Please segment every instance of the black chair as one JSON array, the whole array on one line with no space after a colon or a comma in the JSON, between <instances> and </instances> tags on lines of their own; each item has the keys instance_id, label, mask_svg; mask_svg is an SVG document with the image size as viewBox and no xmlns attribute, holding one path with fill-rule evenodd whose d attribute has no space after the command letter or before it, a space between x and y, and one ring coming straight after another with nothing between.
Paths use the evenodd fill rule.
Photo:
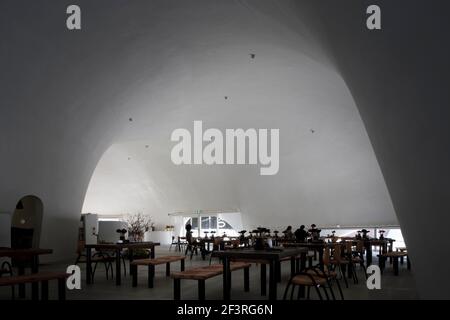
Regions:
<instances>
[{"instance_id":1,"label":"black chair","mask_svg":"<svg viewBox=\"0 0 450 320\"><path fill-rule=\"evenodd\" d=\"M106 275L107 281L109 278L109 272L111 269L111 277L113 278L114 274L113 273L113 263L116 259L110 255L106 252L97 252L91 256L91 261L94 265L94 268L92 268L91 277L93 282L95 273L98 263L103 263L106 271ZM77 247L77 257L74 263L76 265L83 263L87 263L86 255L84 249L85 245L85 241L79 240Z\"/></svg>"},{"instance_id":2,"label":"black chair","mask_svg":"<svg viewBox=\"0 0 450 320\"><path fill-rule=\"evenodd\" d=\"M185 256L189 255L188 254L189 251L190 253L190 258L191 260L194 254L198 255L198 249L199 243L196 241L192 241L191 243L187 243L186 245Z\"/></svg>"},{"instance_id":3,"label":"black chair","mask_svg":"<svg viewBox=\"0 0 450 320\"><path fill-rule=\"evenodd\" d=\"M109 278L108 276L109 274L109 270L111 273L111 277L113 280L114 276L114 272L113 263L115 261L115 257L110 256L107 252L103 252L99 251L93 254L91 259L94 264L94 268L92 268L92 273L91 278L93 283L97 266L99 262L104 264L106 273L106 277L108 281Z\"/></svg>"}]
</instances>

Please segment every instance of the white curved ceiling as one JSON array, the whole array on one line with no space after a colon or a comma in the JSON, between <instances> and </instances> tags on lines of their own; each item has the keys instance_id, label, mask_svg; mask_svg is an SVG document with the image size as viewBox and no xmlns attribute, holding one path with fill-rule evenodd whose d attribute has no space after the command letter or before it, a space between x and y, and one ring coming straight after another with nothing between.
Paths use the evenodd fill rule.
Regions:
<instances>
[{"instance_id":1,"label":"white curved ceiling","mask_svg":"<svg viewBox=\"0 0 450 320\"><path fill-rule=\"evenodd\" d=\"M143 211L153 216L162 225L169 223L167 213L180 210L240 208L247 228L263 225L279 228L287 224L314 223L329 225L397 224L388 193L365 130L353 100L344 82L327 61L317 45L305 34L294 32L268 17L235 2L207 8L208 13L187 10L181 6L169 11L169 16L184 12L180 22L173 25L164 13L135 23L119 33L133 35L132 41L126 43L124 63L129 71L124 71L128 84L120 94L123 117L123 130L115 136L113 145L102 157L92 178L82 211L109 214ZM193 120L202 120L205 128L255 128L280 129L280 170L276 176L259 176L259 166L175 166L170 160L171 148L176 144L170 141L171 132L179 127L193 130Z\"/></svg>"}]
</instances>

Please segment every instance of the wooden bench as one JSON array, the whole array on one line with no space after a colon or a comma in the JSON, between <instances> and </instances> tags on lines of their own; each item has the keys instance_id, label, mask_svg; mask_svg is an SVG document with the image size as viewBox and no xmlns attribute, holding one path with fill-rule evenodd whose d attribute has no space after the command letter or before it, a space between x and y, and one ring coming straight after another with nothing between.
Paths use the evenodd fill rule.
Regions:
<instances>
[{"instance_id":1,"label":"wooden bench","mask_svg":"<svg viewBox=\"0 0 450 320\"><path fill-rule=\"evenodd\" d=\"M31 283L32 284L41 283L41 300L48 300L49 292L48 288L48 284L50 280L58 280L58 300L65 300L66 288L66 280L70 275L66 273L43 272L41 273L37 273L26 275L3 277L0 278L0 286L12 286ZM38 300L38 293L36 290L32 290L32 300Z\"/></svg>"},{"instance_id":2,"label":"wooden bench","mask_svg":"<svg viewBox=\"0 0 450 320\"><path fill-rule=\"evenodd\" d=\"M193 268L185 271L172 273L171 276L174 280L174 300L180 300L181 294L181 279L194 280L198 280L198 300L205 300L205 280L223 274L223 265L221 264L208 265L210 266ZM240 269L244 269L244 291L247 292L249 291L249 269L251 265L250 263L240 262L230 262L230 271L235 271ZM231 285L231 278L230 283Z\"/></svg>"},{"instance_id":3,"label":"wooden bench","mask_svg":"<svg viewBox=\"0 0 450 320\"><path fill-rule=\"evenodd\" d=\"M130 264L130 272L132 276L132 286L135 287L137 286L138 272L138 266L141 265L148 266L148 287L153 289L154 285L155 266L157 265L166 264L166 276L170 276L170 265L172 262L181 261L181 271L184 271L185 261L186 256L163 256L157 258L149 259L145 259L133 260Z\"/></svg>"},{"instance_id":4,"label":"wooden bench","mask_svg":"<svg viewBox=\"0 0 450 320\"><path fill-rule=\"evenodd\" d=\"M407 259L407 269L410 270L411 268L410 260L408 256L407 252L396 252L392 251L394 252L389 252L378 255L379 259L379 265L381 272L383 272L385 267L385 265L387 258L393 259L393 263L394 275L397 276L399 275L399 259L403 259L405 256Z\"/></svg>"},{"instance_id":5,"label":"wooden bench","mask_svg":"<svg viewBox=\"0 0 450 320\"><path fill-rule=\"evenodd\" d=\"M407 253L407 248L405 247L398 247L397 246L396 251ZM400 257L400 262L403 266L404 262L404 257L402 257L404 256Z\"/></svg>"}]
</instances>

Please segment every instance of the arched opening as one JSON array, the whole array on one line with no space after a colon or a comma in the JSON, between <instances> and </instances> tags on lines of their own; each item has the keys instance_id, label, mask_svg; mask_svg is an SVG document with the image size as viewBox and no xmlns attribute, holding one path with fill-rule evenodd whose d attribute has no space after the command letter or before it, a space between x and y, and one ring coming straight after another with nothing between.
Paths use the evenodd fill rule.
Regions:
<instances>
[{"instance_id":1,"label":"arched opening","mask_svg":"<svg viewBox=\"0 0 450 320\"><path fill-rule=\"evenodd\" d=\"M39 246L43 213L43 203L38 197L31 195L27 195L19 200L14 211L11 222L11 248L38 248Z\"/></svg>"}]
</instances>

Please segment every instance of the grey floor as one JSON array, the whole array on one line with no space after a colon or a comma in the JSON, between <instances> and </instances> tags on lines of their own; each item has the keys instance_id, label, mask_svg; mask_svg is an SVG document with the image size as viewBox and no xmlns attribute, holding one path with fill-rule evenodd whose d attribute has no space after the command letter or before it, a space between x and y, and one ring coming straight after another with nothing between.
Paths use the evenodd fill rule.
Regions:
<instances>
[{"instance_id":1,"label":"grey floor","mask_svg":"<svg viewBox=\"0 0 450 320\"><path fill-rule=\"evenodd\" d=\"M154 289L147 288L147 270L144 266L139 268L138 288L131 287L131 278L128 273L122 277L122 286L116 286L114 280L107 280L103 265L99 265L95 277L94 285L85 285L84 265L80 265L82 272L82 290L67 290L67 299L76 300L76 299L93 300L99 299L114 300L132 299L136 300L149 299L173 299L173 280L165 276L165 265L157 266L156 271ZM389 263L381 279L381 290L369 290L366 285L362 270L358 268L359 283L355 284L349 280L349 288L345 288L341 279L345 299L359 300L364 299L385 299L389 300L398 299L417 299L414 277L414 270L408 271L405 264L400 266L400 275L394 277L392 267ZM250 272L250 292L243 292L243 270L233 272L232 279L232 289L231 298L238 300L251 300L268 299L260 295L260 266L253 263ZM206 299L222 300L222 276L217 277L206 280ZM187 280L182 280L181 287L181 296L183 300L197 299L197 281ZM281 299L290 275L290 263L285 261L282 265L282 281L278 285L278 297ZM200 256L194 256L192 260L186 259L186 269L196 266L209 264L209 258L204 262ZM40 271L64 271L69 263L64 264L41 265ZM11 289L3 286L0 290L0 299L11 299ZM180 254L173 251L169 252L168 248L158 247L156 251L156 256ZM55 284L50 284L50 299L56 299L57 293ZM179 271L179 263L174 263L171 271ZM30 298L30 290L27 286L27 298ZM316 295L312 295L311 299L316 299ZM336 295L339 294L334 286ZM375 256L373 263L377 263ZM213 262L218 263L217 259Z\"/></svg>"}]
</instances>

